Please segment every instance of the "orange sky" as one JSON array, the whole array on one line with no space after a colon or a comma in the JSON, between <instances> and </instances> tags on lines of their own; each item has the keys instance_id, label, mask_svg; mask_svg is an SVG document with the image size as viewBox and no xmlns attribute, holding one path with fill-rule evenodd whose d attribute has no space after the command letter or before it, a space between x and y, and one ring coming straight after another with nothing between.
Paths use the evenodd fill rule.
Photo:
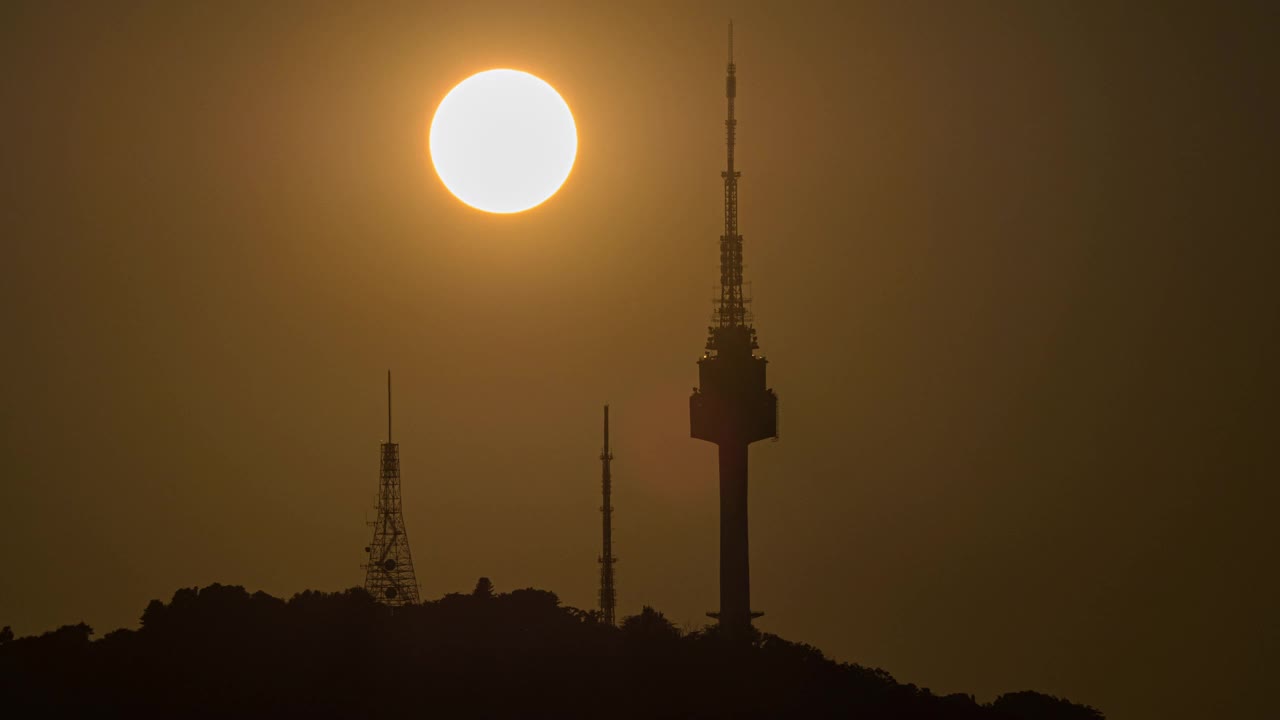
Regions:
<instances>
[{"instance_id":1,"label":"orange sky","mask_svg":"<svg viewBox=\"0 0 1280 720\"><path fill-rule=\"evenodd\" d=\"M274 3L262 8L7 4L0 11L3 392L0 444L0 620L22 635L85 619L100 632L134 624L147 601L186 586L222 581L280 594L357 585L376 487L385 369L394 371L407 522L424 597L468 589L485 574L502 590L535 585L583 608L594 604L599 514L599 405L612 402L619 608L626 615L649 603L692 626L717 605L716 449L688 438L687 402L710 311L722 218L724 20L735 18L743 236L760 340L781 405L781 440L751 449L752 589L762 628L944 693L1036 689L1096 705L1118 719L1259 715L1276 645L1275 420L1276 59L1268 8L1083 7L1019 2L838 4L772 3L573 4L417 2L384 7ZM524 69L554 84L576 114L580 143L577 165L560 194L531 213L491 217L463 207L435 179L424 146L433 106L462 78L491 66Z\"/></svg>"}]
</instances>

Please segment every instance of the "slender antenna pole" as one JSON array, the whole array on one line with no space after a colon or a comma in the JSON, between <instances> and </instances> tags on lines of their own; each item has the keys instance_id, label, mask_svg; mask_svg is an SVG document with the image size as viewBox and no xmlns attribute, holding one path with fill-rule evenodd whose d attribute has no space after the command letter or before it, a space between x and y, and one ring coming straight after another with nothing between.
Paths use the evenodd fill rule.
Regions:
<instances>
[{"instance_id":1,"label":"slender antenna pole","mask_svg":"<svg viewBox=\"0 0 1280 720\"><path fill-rule=\"evenodd\" d=\"M603 502L601 509L603 516L603 534L602 553L600 557L601 570L599 595L601 615L604 623L610 626L615 626L616 593L613 564L617 559L612 554L612 541L611 516L613 508L611 504L611 470L610 465L612 457L609 444L609 404L604 404L604 443L600 458L602 462L602 488Z\"/></svg>"},{"instance_id":2,"label":"slender antenna pole","mask_svg":"<svg viewBox=\"0 0 1280 720\"><path fill-rule=\"evenodd\" d=\"M392 443L392 408L391 385L391 371L388 369L387 376L388 411L388 443Z\"/></svg>"}]
</instances>

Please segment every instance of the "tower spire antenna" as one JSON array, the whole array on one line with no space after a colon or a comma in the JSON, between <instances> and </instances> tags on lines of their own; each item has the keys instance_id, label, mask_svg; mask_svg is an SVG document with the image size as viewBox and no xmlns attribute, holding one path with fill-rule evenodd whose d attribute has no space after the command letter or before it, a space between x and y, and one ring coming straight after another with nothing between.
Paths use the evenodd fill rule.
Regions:
<instances>
[{"instance_id":1,"label":"tower spire antenna","mask_svg":"<svg viewBox=\"0 0 1280 720\"><path fill-rule=\"evenodd\" d=\"M387 370L387 394L388 400L387 404L388 416L388 437L387 442L392 443L392 403L391 380L391 371Z\"/></svg>"},{"instance_id":2,"label":"tower spire antenna","mask_svg":"<svg viewBox=\"0 0 1280 720\"><path fill-rule=\"evenodd\" d=\"M728 61L729 65L733 65L733 22L731 18L728 23Z\"/></svg>"},{"instance_id":3,"label":"tower spire antenna","mask_svg":"<svg viewBox=\"0 0 1280 720\"><path fill-rule=\"evenodd\" d=\"M720 239L720 258L721 292L715 308L716 326L708 343L708 350L718 350L726 343L745 343L754 348L753 333L747 325L743 287L742 239L738 231L738 180L740 175L735 166L736 132L735 104L736 96L736 68L733 58L733 27L731 19L728 25L728 60L726 72L726 90L727 112L725 123L726 131L726 169L721 173L724 181L724 232Z\"/></svg>"}]
</instances>

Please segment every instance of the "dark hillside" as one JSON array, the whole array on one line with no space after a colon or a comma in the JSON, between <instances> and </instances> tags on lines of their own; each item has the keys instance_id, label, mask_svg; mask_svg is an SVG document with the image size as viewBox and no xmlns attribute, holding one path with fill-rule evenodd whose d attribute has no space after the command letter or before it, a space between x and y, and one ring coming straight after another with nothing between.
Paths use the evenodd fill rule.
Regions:
<instances>
[{"instance_id":1,"label":"dark hillside","mask_svg":"<svg viewBox=\"0 0 1280 720\"><path fill-rule=\"evenodd\" d=\"M451 594L435 601L390 612L359 588L337 593L306 591L286 600L223 585L178 590L168 604L153 600L143 613L139 630L116 630L95 641L88 625L71 625L37 636L14 639L7 628L0 635L0 690L6 717L75 716L284 718L295 717L376 718L398 716L449 717L811 717L1004 719L1034 718L1094 720L1103 716L1093 709L1033 692L1011 693L985 706L964 695L938 696L909 684L899 684L886 671L830 661L814 648L762 633L749 646L726 643L712 630L684 634L650 607L613 629L599 624L594 614L561 605L555 594L530 588L497 595L484 580L471 595Z\"/></svg>"}]
</instances>

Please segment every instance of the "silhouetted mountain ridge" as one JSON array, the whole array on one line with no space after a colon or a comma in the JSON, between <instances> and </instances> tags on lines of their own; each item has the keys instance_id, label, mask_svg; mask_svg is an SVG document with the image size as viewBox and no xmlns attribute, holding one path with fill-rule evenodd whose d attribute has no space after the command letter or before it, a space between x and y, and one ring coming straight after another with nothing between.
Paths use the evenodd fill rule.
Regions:
<instances>
[{"instance_id":1,"label":"silhouetted mountain ridge","mask_svg":"<svg viewBox=\"0 0 1280 720\"><path fill-rule=\"evenodd\" d=\"M234 585L179 589L168 604L155 600L146 607L138 630L118 629L93 642L88 625L70 625L36 636L15 639L7 627L0 634L0 690L7 716L251 717L316 717L371 718L410 714L449 717L811 717L1099 720L1097 710L1034 692L1010 693L982 706L966 695L937 696L913 685L901 684L885 671L829 660L813 647L762 633L749 644L727 642L712 628L686 633L648 606L613 629L598 622L597 613L564 606L552 592L527 588L497 595L485 578L471 594L451 594L420 605L389 610L359 588L333 593L304 591L286 601Z\"/></svg>"}]
</instances>

